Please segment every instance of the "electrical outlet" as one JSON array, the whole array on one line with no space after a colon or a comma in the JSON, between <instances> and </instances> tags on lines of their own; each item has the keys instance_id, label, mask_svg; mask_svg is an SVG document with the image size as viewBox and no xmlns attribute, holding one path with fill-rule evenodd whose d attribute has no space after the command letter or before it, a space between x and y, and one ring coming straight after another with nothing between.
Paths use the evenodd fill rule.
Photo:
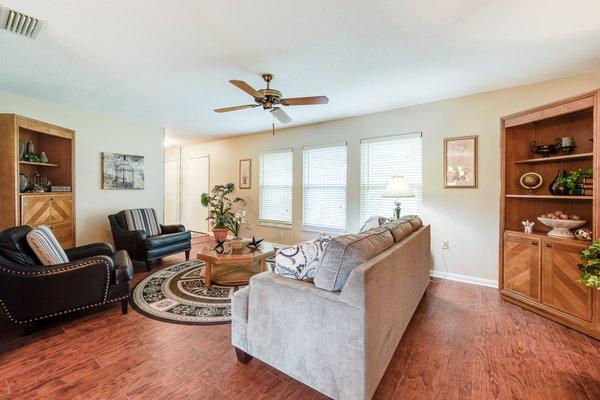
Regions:
<instances>
[{"instance_id":1,"label":"electrical outlet","mask_svg":"<svg viewBox=\"0 0 600 400\"><path fill-rule=\"evenodd\" d=\"M441 244L441 248L442 250L446 250L449 249L449 242L447 241L442 241Z\"/></svg>"}]
</instances>

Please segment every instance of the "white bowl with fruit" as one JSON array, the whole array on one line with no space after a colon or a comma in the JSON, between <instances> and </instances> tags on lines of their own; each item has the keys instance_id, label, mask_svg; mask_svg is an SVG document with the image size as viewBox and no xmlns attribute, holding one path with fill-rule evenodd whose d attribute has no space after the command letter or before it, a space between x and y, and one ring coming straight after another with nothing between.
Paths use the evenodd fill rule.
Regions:
<instances>
[{"instance_id":1,"label":"white bowl with fruit","mask_svg":"<svg viewBox=\"0 0 600 400\"><path fill-rule=\"evenodd\" d=\"M584 226L587 222L586 220L582 220L578 215L569 215L561 211L555 211L555 212L543 215L537 218L541 223L553 229L547 233L548 236L559 238L573 238L576 236L569 230Z\"/></svg>"}]
</instances>

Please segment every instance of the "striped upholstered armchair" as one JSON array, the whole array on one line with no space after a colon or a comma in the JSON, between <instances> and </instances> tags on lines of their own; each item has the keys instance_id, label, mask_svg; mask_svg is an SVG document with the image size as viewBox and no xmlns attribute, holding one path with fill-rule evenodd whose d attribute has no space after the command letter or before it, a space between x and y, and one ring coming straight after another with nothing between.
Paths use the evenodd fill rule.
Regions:
<instances>
[{"instance_id":1,"label":"striped upholstered armchair","mask_svg":"<svg viewBox=\"0 0 600 400\"><path fill-rule=\"evenodd\" d=\"M147 270L151 269L152 261L176 253L185 252L188 261L191 248L191 235L183 225L161 225L154 209L132 209L122 211L116 214L108 216L110 223L115 246L118 250L126 250L133 261L145 263Z\"/></svg>"}]
</instances>

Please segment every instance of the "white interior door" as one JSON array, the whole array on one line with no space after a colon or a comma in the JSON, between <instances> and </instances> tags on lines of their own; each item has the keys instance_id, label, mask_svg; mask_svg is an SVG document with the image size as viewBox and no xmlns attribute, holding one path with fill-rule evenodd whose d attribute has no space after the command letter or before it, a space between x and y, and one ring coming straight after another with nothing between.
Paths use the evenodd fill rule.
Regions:
<instances>
[{"instance_id":1,"label":"white interior door","mask_svg":"<svg viewBox=\"0 0 600 400\"><path fill-rule=\"evenodd\" d=\"M189 158L187 162L187 195L187 220L186 227L190 230L201 232L208 232L208 221L206 221L208 214L207 208L203 207L200 201L201 194L209 191L209 156L197 157Z\"/></svg>"},{"instance_id":2,"label":"white interior door","mask_svg":"<svg viewBox=\"0 0 600 400\"><path fill-rule=\"evenodd\" d=\"M164 222L166 225L177 224L179 223L179 210L180 192L179 161L177 160L172 160L168 161L165 161L165 197L164 202L165 206L164 217Z\"/></svg>"}]
</instances>

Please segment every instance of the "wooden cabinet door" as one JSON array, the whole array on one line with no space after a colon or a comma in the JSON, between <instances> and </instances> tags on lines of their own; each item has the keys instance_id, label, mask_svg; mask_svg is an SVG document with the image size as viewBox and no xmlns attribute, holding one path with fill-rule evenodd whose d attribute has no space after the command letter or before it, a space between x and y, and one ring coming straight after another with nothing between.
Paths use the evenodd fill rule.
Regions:
<instances>
[{"instance_id":1,"label":"wooden cabinet door","mask_svg":"<svg viewBox=\"0 0 600 400\"><path fill-rule=\"evenodd\" d=\"M56 238L64 249L66 249L74 247L73 236L73 230L72 221L71 220L50 224L47 225L53 232Z\"/></svg>"},{"instance_id":2,"label":"wooden cabinet door","mask_svg":"<svg viewBox=\"0 0 600 400\"><path fill-rule=\"evenodd\" d=\"M50 210L52 221L60 221L71 220L73 215L73 208L72 195L68 194L62 194L60 195L52 195L50 199Z\"/></svg>"},{"instance_id":3,"label":"wooden cabinet door","mask_svg":"<svg viewBox=\"0 0 600 400\"><path fill-rule=\"evenodd\" d=\"M576 282L580 274L576 264L580 261L580 252L587 247L587 244L567 241L544 239L543 248L542 281L542 302L564 312L590 322L592 318L592 301L593 293L592 289Z\"/></svg>"},{"instance_id":4,"label":"wooden cabinet door","mask_svg":"<svg viewBox=\"0 0 600 400\"><path fill-rule=\"evenodd\" d=\"M66 194L51 195L47 194L40 194L38 195L26 195L21 197L21 224L26 225L35 226L68 220L72 220L73 210L72 194Z\"/></svg>"},{"instance_id":5,"label":"wooden cabinet door","mask_svg":"<svg viewBox=\"0 0 600 400\"><path fill-rule=\"evenodd\" d=\"M523 295L539 301L540 297L541 244L538 238L530 236L506 233L504 239L504 259L503 282L503 288Z\"/></svg>"}]
</instances>

